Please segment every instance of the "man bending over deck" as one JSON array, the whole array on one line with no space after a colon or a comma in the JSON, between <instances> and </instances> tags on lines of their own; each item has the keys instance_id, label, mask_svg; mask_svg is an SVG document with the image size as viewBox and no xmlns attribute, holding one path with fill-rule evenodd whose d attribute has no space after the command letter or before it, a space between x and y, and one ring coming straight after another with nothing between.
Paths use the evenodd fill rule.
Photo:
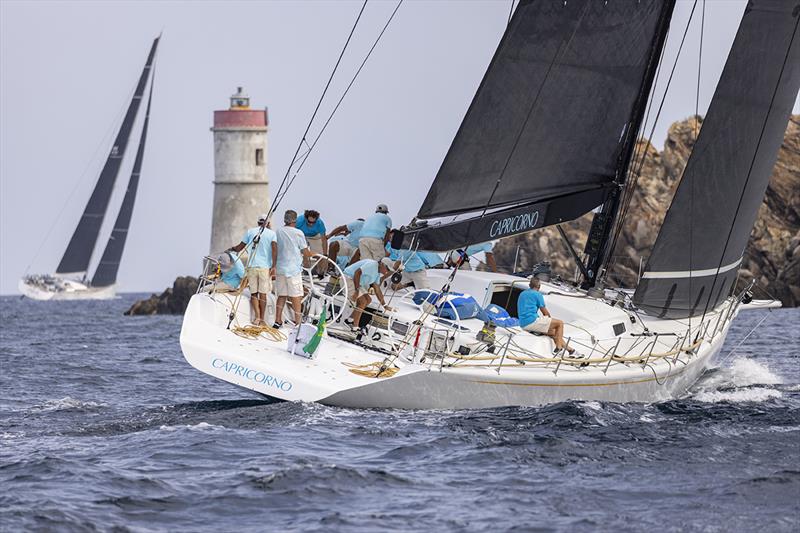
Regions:
<instances>
[{"instance_id":1,"label":"man bending over deck","mask_svg":"<svg viewBox=\"0 0 800 533\"><path fill-rule=\"evenodd\" d=\"M372 287L382 307L387 311L393 310L385 302L380 286L381 276L389 276L389 269L383 261L379 262L372 259L363 259L350 265L343 271L345 278L350 298L354 308L351 318L346 321L354 332L358 330L361 316L367 305L371 302L370 287Z\"/></svg>"},{"instance_id":2,"label":"man bending over deck","mask_svg":"<svg viewBox=\"0 0 800 533\"><path fill-rule=\"evenodd\" d=\"M522 292L517 303L520 326L523 330L533 333L545 334L553 339L556 347L555 352L557 353L565 348L570 355L574 354L575 350L566 346L563 336L564 328L564 322L551 316L545 305L543 294L539 292L540 282L539 278L531 277L529 284L529 289Z\"/></svg>"}]
</instances>

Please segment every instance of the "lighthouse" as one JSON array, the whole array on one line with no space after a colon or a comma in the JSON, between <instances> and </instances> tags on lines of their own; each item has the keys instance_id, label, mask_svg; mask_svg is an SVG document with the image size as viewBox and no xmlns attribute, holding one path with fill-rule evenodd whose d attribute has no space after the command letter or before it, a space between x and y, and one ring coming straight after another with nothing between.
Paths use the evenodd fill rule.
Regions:
<instances>
[{"instance_id":1,"label":"lighthouse","mask_svg":"<svg viewBox=\"0 0 800 533\"><path fill-rule=\"evenodd\" d=\"M249 96L238 86L236 94L230 96L230 109L214 111L214 124L212 128L214 144L214 192L210 254L218 253L239 243L246 230L257 225L258 214L267 212L269 206L267 162L267 145L268 113L266 108L261 110L251 109Z\"/></svg>"}]
</instances>

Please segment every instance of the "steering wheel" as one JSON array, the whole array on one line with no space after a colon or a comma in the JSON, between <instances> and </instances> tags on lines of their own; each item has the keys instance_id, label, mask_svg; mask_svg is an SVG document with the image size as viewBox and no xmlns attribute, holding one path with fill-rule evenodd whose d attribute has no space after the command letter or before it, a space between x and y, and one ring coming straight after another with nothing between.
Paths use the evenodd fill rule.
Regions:
<instances>
[{"instance_id":1,"label":"steering wheel","mask_svg":"<svg viewBox=\"0 0 800 533\"><path fill-rule=\"evenodd\" d=\"M319 318L322 307L327 307L329 312L326 319L328 323L336 322L340 320L348 302L348 290L343 271L337 264L321 254L315 254L311 257L315 261L307 268L303 267L303 275L308 284L309 290L302 300L303 305L310 303L313 297L323 302L318 312L313 313L309 304L309 315L315 318ZM328 290L331 282L329 281L324 285L319 282L315 283L314 269L320 265L326 263L334 268L339 279L339 283L330 290ZM338 299L341 303L337 314L335 303Z\"/></svg>"}]
</instances>

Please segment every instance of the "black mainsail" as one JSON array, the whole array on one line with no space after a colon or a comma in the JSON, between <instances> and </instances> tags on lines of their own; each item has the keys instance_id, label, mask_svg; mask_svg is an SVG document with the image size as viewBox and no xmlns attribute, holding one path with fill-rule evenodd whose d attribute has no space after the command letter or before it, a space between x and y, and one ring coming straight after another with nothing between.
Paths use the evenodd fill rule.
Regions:
<instances>
[{"instance_id":1,"label":"black mainsail","mask_svg":"<svg viewBox=\"0 0 800 533\"><path fill-rule=\"evenodd\" d=\"M143 160L148 129L154 80L154 72L151 79L147 104L140 138L135 159L124 198L112 231L92 280L92 287L103 287L115 284L133 212Z\"/></svg>"},{"instance_id":2,"label":"black mainsail","mask_svg":"<svg viewBox=\"0 0 800 533\"><path fill-rule=\"evenodd\" d=\"M422 249L444 250L515 234L576 218L605 202L612 190L617 189L628 147L638 131L643 110L674 5L674 0L643 2L636 0L612 0L606 3L590 0L522 0L517 8L417 217L424 219L484 211L459 222L408 230Z\"/></svg>"},{"instance_id":3,"label":"black mainsail","mask_svg":"<svg viewBox=\"0 0 800 533\"><path fill-rule=\"evenodd\" d=\"M57 274L84 275L88 268L108 206L140 105L160 38L156 38L152 45L142 72L139 78L134 94L95 187L56 271Z\"/></svg>"},{"instance_id":4,"label":"black mainsail","mask_svg":"<svg viewBox=\"0 0 800 533\"><path fill-rule=\"evenodd\" d=\"M702 314L715 307L729 295L736 281L739 265L767 187L800 85L800 36L798 30L800 3L796 0L750 0L745 12L698 138L634 296L634 304L652 314L670 318L684 318Z\"/></svg>"}]
</instances>

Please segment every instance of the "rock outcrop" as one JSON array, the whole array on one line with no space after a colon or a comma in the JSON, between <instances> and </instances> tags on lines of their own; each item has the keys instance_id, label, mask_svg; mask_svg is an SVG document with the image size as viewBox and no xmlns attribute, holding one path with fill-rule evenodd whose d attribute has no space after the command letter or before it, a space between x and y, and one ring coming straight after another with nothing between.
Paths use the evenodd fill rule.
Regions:
<instances>
[{"instance_id":1,"label":"rock outcrop","mask_svg":"<svg viewBox=\"0 0 800 533\"><path fill-rule=\"evenodd\" d=\"M800 305L800 115L793 115L790 120L767 191L743 259L740 282L745 283L752 279L787 307ZM636 152L644 154L640 175L623 227L610 263L609 278L627 288L634 285L652 247L692 149L703 118L693 117L674 124L670 127L663 151L659 152L651 145L641 141ZM499 264L510 268L515 262L518 271L528 270L539 261L549 260L555 273L571 278L577 269L554 226L530 233L506 239L496 244L495 254ZM562 226L578 253L582 253L592 216L588 214Z\"/></svg>"},{"instance_id":2,"label":"rock outcrop","mask_svg":"<svg viewBox=\"0 0 800 533\"><path fill-rule=\"evenodd\" d=\"M154 294L146 299L137 301L123 314L128 315L178 314L183 314L187 308L190 298L196 293L199 283L197 278L189 276L181 276L176 279L171 288L168 288L159 295Z\"/></svg>"}]
</instances>

